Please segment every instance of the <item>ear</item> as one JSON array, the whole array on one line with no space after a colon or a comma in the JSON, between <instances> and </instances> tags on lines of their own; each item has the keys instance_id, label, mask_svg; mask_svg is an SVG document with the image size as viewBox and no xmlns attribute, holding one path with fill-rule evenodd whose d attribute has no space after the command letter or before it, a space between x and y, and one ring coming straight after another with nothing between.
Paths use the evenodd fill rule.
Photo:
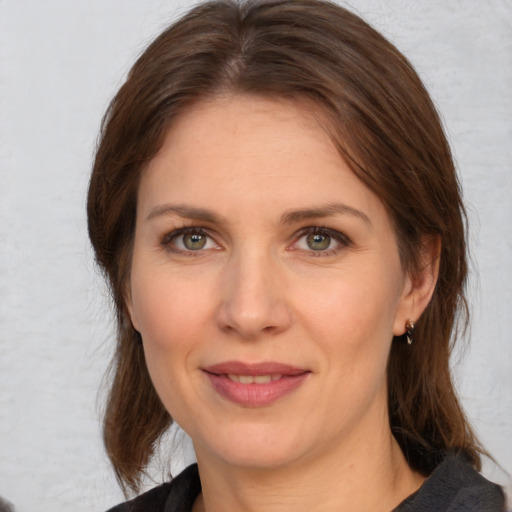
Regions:
<instances>
[{"instance_id":1,"label":"ear","mask_svg":"<svg viewBox=\"0 0 512 512\"><path fill-rule=\"evenodd\" d=\"M441 248L441 242L439 236L435 235L424 235L421 240L421 245L418 268L406 276L402 295L395 319L393 334L397 336L403 335L406 330L406 322L410 319L417 322L430 301L434 292L439 273L439 269Z\"/></svg>"},{"instance_id":2,"label":"ear","mask_svg":"<svg viewBox=\"0 0 512 512\"><path fill-rule=\"evenodd\" d=\"M136 331L139 332L138 326L134 315L132 297L130 281L128 279L125 285L123 294L125 310L127 314L129 320Z\"/></svg>"}]
</instances>

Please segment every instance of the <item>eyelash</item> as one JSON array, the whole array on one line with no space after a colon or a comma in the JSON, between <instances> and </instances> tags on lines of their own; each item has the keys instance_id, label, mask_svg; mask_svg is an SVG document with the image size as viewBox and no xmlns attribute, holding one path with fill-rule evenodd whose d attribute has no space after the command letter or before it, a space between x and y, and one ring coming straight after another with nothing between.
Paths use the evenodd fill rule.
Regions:
<instances>
[{"instance_id":1,"label":"eyelash","mask_svg":"<svg viewBox=\"0 0 512 512\"><path fill-rule=\"evenodd\" d=\"M315 257L335 255L341 247L349 247L353 245L351 240L345 234L329 228L317 226L311 226L301 229L294 237L294 241L289 247L294 251L301 251L309 256ZM192 257L200 255L204 250L208 250L212 249L184 250L177 247L172 243L181 236L188 234L203 236L209 240L218 245L210 234L202 228L198 227L184 227L165 234L162 238L159 245L169 252ZM324 250L302 249L295 247L303 238L312 235L319 235L326 236L338 243L338 246L334 248L328 248Z\"/></svg>"},{"instance_id":2,"label":"eyelash","mask_svg":"<svg viewBox=\"0 0 512 512\"><path fill-rule=\"evenodd\" d=\"M208 240L212 241L217 245L213 238L209 233L202 228L198 227L185 227L178 229L164 235L159 245L163 247L166 251L180 255L193 257L201 255L201 249L197 250L183 250L173 245L173 242L181 236L188 234L203 236L207 238L207 244Z\"/></svg>"},{"instance_id":3,"label":"eyelash","mask_svg":"<svg viewBox=\"0 0 512 512\"><path fill-rule=\"evenodd\" d=\"M328 236L331 240L337 242L338 246L331 248L316 251L311 249L309 250L303 250L304 253L311 257L331 256L337 254L340 248L349 247L353 245L349 237L339 231L324 227L319 226L305 227L300 231L293 245L297 245L300 240L310 235L319 235ZM302 249L293 249L297 251Z\"/></svg>"}]
</instances>

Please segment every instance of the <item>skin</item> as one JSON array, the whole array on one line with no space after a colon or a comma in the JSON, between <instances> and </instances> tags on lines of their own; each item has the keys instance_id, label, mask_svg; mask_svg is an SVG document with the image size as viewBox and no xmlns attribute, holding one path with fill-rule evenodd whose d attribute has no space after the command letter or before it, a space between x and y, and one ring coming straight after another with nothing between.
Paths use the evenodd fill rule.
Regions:
<instances>
[{"instance_id":1,"label":"skin","mask_svg":"<svg viewBox=\"0 0 512 512\"><path fill-rule=\"evenodd\" d=\"M140 183L128 306L134 326L141 333L149 372L165 408L194 440L203 488L193 510L296 510L390 510L421 485L423 479L408 466L388 427L386 366L393 335L403 334L407 318L417 319L427 305L435 285L436 270L432 263L410 277L401 268L394 230L382 202L351 172L320 125L321 115L294 103L247 96L230 96L199 103L174 122L157 156L146 166ZM203 368L231 360L253 363L276 361L309 371L306 379L296 390L264 407L245 407L224 398L214 389ZM425 261L432 261L436 247L426 247Z\"/></svg>"}]
</instances>

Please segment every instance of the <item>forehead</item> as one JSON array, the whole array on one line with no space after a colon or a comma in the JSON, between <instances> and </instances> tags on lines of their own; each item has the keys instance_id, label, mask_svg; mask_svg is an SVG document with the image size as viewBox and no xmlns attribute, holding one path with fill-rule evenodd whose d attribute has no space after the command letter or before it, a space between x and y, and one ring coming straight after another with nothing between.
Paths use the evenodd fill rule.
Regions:
<instances>
[{"instance_id":1,"label":"forehead","mask_svg":"<svg viewBox=\"0 0 512 512\"><path fill-rule=\"evenodd\" d=\"M140 207L145 208L147 198L153 202L179 202L186 198L209 207L239 211L251 208L261 211L262 203L267 208L271 205L286 208L297 208L308 204L344 202L354 203L371 211L379 201L355 175L342 157L328 134L327 121L320 111L304 103L250 96L232 96L217 98L198 103L177 118L167 133L160 151L144 171L139 192Z\"/></svg>"},{"instance_id":2,"label":"forehead","mask_svg":"<svg viewBox=\"0 0 512 512\"><path fill-rule=\"evenodd\" d=\"M283 167L283 160L310 158L318 162L317 167L321 165L321 160L329 160L335 165L345 165L331 141L324 127L327 123L319 109L305 103L250 95L236 95L216 97L196 103L176 117L168 130L158 153L147 167L151 169L164 166L177 177L187 174L192 177L206 168L212 173L216 171L234 171L234 177L242 178L249 171L262 173L280 167L282 176L287 170L297 174L299 170L296 165Z\"/></svg>"},{"instance_id":3,"label":"forehead","mask_svg":"<svg viewBox=\"0 0 512 512\"><path fill-rule=\"evenodd\" d=\"M314 147L317 157L321 146L325 157L335 157L337 162L340 158L331 141L326 128L327 119L318 107L306 102L252 95L231 95L214 97L197 103L177 117L170 127L160 152L170 153L182 150L193 144L198 149L204 151L186 155L180 152L180 157L185 156L199 158L207 151L209 155L214 152L218 158L238 158L240 166L245 162L250 163L251 158L261 158L265 155L280 155L284 153L301 155ZM301 144L305 140L309 141L307 145ZM229 144L235 140L238 144Z\"/></svg>"}]
</instances>

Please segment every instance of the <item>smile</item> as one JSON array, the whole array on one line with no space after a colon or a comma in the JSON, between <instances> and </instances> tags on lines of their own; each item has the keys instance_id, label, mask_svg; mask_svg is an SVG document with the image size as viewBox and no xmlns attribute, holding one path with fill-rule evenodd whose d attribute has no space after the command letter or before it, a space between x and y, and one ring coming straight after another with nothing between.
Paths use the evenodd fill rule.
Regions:
<instances>
[{"instance_id":1,"label":"smile","mask_svg":"<svg viewBox=\"0 0 512 512\"><path fill-rule=\"evenodd\" d=\"M214 390L223 398L238 405L246 407L263 407L273 403L296 390L306 381L311 371L279 363L262 363L253 365L232 361L208 367L203 369L203 373L205 374Z\"/></svg>"},{"instance_id":2,"label":"smile","mask_svg":"<svg viewBox=\"0 0 512 512\"><path fill-rule=\"evenodd\" d=\"M279 374L265 375L260 375L254 376L250 375L246 375L228 374L227 377L234 382L238 382L242 384L266 384L280 379L283 376Z\"/></svg>"}]
</instances>

